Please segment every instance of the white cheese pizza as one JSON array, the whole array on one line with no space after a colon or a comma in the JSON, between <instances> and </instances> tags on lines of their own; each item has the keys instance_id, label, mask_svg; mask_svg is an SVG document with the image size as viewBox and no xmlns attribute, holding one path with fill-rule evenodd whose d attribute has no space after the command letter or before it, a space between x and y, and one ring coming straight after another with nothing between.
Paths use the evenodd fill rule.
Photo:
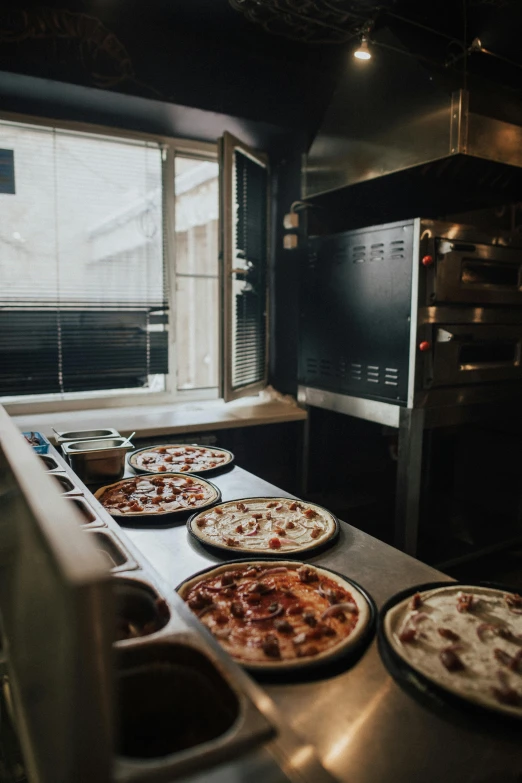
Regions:
<instances>
[{"instance_id":1,"label":"white cheese pizza","mask_svg":"<svg viewBox=\"0 0 522 783\"><path fill-rule=\"evenodd\" d=\"M522 596L487 587L449 585L418 593L394 606L384 616L384 630L386 638L396 653L409 665L437 685L472 702L522 718Z\"/></svg>"},{"instance_id":2,"label":"white cheese pizza","mask_svg":"<svg viewBox=\"0 0 522 783\"><path fill-rule=\"evenodd\" d=\"M366 598L357 587L340 576L328 570L291 561L253 561L246 563L228 563L207 571L188 580L178 588L179 594L230 655L238 662L252 669L290 669L317 664L352 649L359 642L367 630L371 619L370 607Z\"/></svg>"},{"instance_id":3,"label":"white cheese pizza","mask_svg":"<svg viewBox=\"0 0 522 783\"><path fill-rule=\"evenodd\" d=\"M188 523L189 531L202 542L219 548L233 550L237 552L279 554L299 553L316 548L333 539L338 531L338 524L332 513L317 505L302 501L286 498L256 497L222 503L204 513L200 513L191 518Z\"/></svg>"},{"instance_id":4,"label":"white cheese pizza","mask_svg":"<svg viewBox=\"0 0 522 783\"><path fill-rule=\"evenodd\" d=\"M194 445L178 444L167 444L141 449L132 453L128 460L131 467L140 472L151 473L176 472L199 473L216 470L229 464L233 461L233 454L227 450Z\"/></svg>"},{"instance_id":5,"label":"white cheese pizza","mask_svg":"<svg viewBox=\"0 0 522 783\"><path fill-rule=\"evenodd\" d=\"M95 496L104 507L113 515L131 516L168 514L192 510L202 506L206 507L220 499L220 493L216 487L203 479L180 474L164 474L160 476L141 476L122 480L97 490Z\"/></svg>"}]
</instances>

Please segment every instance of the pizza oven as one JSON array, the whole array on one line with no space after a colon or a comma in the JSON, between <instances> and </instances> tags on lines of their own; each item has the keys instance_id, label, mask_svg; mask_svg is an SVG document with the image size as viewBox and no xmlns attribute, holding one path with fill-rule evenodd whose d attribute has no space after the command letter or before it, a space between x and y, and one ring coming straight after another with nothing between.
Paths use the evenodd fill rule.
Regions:
<instances>
[{"instance_id":1,"label":"pizza oven","mask_svg":"<svg viewBox=\"0 0 522 783\"><path fill-rule=\"evenodd\" d=\"M416 553L423 433L426 428L460 423L485 414L484 410L516 402L522 390L522 240L518 235L490 233L462 225L417 218L310 239L301 282L299 372L299 400L304 404L328 409L400 429L396 506L396 545L412 554Z\"/></svg>"},{"instance_id":2,"label":"pizza oven","mask_svg":"<svg viewBox=\"0 0 522 783\"><path fill-rule=\"evenodd\" d=\"M368 409L385 423L399 416L389 406L408 409L472 403L518 393L522 379L522 243L519 236L484 234L470 227L427 220L416 219L311 239L301 293L301 335L299 369L301 401L318 401L321 391L327 408L328 393L369 401Z\"/></svg>"}]
</instances>

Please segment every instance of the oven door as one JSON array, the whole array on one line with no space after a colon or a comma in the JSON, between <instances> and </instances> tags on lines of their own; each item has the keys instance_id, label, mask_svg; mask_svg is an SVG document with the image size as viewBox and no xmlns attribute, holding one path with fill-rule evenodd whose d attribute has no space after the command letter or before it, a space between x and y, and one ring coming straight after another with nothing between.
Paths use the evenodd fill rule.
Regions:
<instances>
[{"instance_id":1,"label":"oven door","mask_svg":"<svg viewBox=\"0 0 522 783\"><path fill-rule=\"evenodd\" d=\"M447 303L496 304L503 305L522 304L522 250L518 248L461 242L456 240L436 239L436 262L428 273L428 292L431 303Z\"/></svg>"},{"instance_id":2,"label":"oven door","mask_svg":"<svg viewBox=\"0 0 522 783\"><path fill-rule=\"evenodd\" d=\"M424 356L424 388L515 380L522 379L521 351L522 345L522 323L513 325L455 324L433 325L431 348Z\"/></svg>"}]
</instances>

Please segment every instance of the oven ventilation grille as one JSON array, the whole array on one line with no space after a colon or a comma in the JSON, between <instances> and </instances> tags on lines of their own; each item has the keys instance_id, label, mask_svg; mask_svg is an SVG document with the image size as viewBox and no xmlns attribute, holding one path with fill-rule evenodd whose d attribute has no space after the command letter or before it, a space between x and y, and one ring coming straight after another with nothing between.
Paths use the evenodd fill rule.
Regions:
<instances>
[{"instance_id":1,"label":"oven ventilation grille","mask_svg":"<svg viewBox=\"0 0 522 783\"><path fill-rule=\"evenodd\" d=\"M352 250L352 263L359 264L357 263L362 263L366 261L366 245L359 245L357 246L353 246L351 250Z\"/></svg>"},{"instance_id":2,"label":"oven ventilation grille","mask_svg":"<svg viewBox=\"0 0 522 783\"><path fill-rule=\"evenodd\" d=\"M353 245L350 250L352 263L359 264L369 261L382 261L402 259L405 257L405 240L394 240L387 243L382 242L365 245Z\"/></svg>"},{"instance_id":3,"label":"oven ventilation grille","mask_svg":"<svg viewBox=\"0 0 522 783\"><path fill-rule=\"evenodd\" d=\"M339 360L319 359L310 356L306 360L306 370L308 376L316 376L317 381L322 378L331 381L335 379L342 381L346 380L350 383L356 382L356 385L368 386L381 385L395 387L399 386L399 369L388 367L383 368L377 365L367 365L355 362L349 362L343 359Z\"/></svg>"},{"instance_id":4,"label":"oven ventilation grille","mask_svg":"<svg viewBox=\"0 0 522 783\"><path fill-rule=\"evenodd\" d=\"M398 370L395 368L391 368L385 367L385 377L384 381L385 385L392 386L398 386Z\"/></svg>"},{"instance_id":5,"label":"oven ventilation grille","mask_svg":"<svg viewBox=\"0 0 522 783\"><path fill-rule=\"evenodd\" d=\"M317 374L318 372L318 363L316 359L312 358L307 358L307 360L306 365L308 374Z\"/></svg>"}]
</instances>

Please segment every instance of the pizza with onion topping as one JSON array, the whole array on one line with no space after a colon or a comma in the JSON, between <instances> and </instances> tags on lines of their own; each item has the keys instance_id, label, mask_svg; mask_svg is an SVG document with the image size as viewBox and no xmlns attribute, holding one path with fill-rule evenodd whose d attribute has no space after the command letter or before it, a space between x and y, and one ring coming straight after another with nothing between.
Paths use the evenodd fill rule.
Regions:
<instances>
[{"instance_id":1,"label":"pizza with onion topping","mask_svg":"<svg viewBox=\"0 0 522 783\"><path fill-rule=\"evenodd\" d=\"M198 473L216 470L232 462L233 458L232 453L223 449L193 445L179 444L168 444L140 449L129 456L129 465L139 471L150 473L177 472Z\"/></svg>"},{"instance_id":2,"label":"pizza with onion topping","mask_svg":"<svg viewBox=\"0 0 522 783\"><path fill-rule=\"evenodd\" d=\"M101 488L94 495L109 513L116 516L157 515L168 513L183 512L209 505L219 500L219 492L215 486L200 478L179 474L166 474L159 476L142 476L126 479Z\"/></svg>"},{"instance_id":3,"label":"pizza with onion topping","mask_svg":"<svg viewBox=\"0 0 522 783\"><path fill-rule=\"evenodd\" d=\"M289 561L255 561L246 563L222 565L188 580L177 589L188 605L224 648L235 660L249 668L293 668L317 663L350 649L360 641L370 622L370 610L367 600L355 586L336 574L325 569Z\"/></svg>"},{"instance_id":4,"label":"pizza with onion topping","mask_svg":"<svg viewBox=\"0 0 522 783\"><path fill-rule=\"evenodd\" d=\"M384 617L384 631L387 640L396 654L410 666L437 685L471 702L522 718L522 596L493 588L448 584L450 585L418 592L389 609Z\"/></svg>"},{"instance_id":5,"label":"pizza with onion topping","mask_svg":"<svg viewBox=\"0 0 522 783\"><path fill-rule=\"evenodd\" d=\"M188 524L190 532L203 543L240 552L254 553L281 554L300 553L320 546L333 539L337 535L338 528L336 519L330 512L318 505L290 498L256 497L222 503L203 513L198 514L190 519Z\"/></svg>"}]
</instances>

